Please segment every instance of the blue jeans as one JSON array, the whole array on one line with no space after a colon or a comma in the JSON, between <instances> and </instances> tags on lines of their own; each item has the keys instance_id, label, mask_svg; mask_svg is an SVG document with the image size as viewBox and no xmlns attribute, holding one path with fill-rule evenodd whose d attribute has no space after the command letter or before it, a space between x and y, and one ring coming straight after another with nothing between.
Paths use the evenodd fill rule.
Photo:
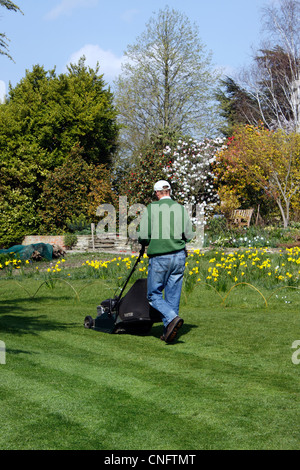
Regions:
<instances>
[{"instance_id":1,"label":"blue jeans","mask_svg":"<svg viewBox=\"0 0 300 470\"><path fill-rule=\"evenodd\" d=\"M165 328L179 313L179 308L185 264L186 255L185 250L181 250L173 254L160 255L150 258L149 257L148 278L147 285L148 293L147 292L149 304L162 314L162 320Z\"/></svg>"}]
</instances>

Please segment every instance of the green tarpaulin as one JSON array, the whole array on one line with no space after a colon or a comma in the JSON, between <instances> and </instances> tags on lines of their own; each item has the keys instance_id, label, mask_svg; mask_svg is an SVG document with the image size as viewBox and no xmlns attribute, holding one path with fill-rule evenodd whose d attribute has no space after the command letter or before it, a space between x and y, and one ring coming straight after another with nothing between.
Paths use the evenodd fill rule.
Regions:
<instances>
[{"instance_id":1,"label":"green tarpaulin","mask_svg":"<svg viewBox=\"0 0 300 470\"><path fill-rule=\"evenodd\" d=\"M7 249L0 250L0 254L9 254L14 253L20 259L25 260L30 259L32 255L37 250L44 259L51 260L53 257L53 246L49 244L41 243L25 245L15 245Z\"/></svg>"}]
</instances>

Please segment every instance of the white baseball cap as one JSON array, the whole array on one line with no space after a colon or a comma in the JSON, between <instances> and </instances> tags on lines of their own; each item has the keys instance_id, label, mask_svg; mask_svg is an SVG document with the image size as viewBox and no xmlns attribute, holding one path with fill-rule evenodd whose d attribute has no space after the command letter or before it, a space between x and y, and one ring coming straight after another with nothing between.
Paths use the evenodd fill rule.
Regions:
<instances>
[{"instance_id":1,"label":"white baseball cap","mask_svg":"<svg viewBox=\"0 0 300 470\"><path fill-rule=\"evenodd\" d=\"M158 191L171 190L171 186L167 181L163 180L159 180L159 181L155 183L154 187L154 191Z\"/></svg>"}]
</instances>

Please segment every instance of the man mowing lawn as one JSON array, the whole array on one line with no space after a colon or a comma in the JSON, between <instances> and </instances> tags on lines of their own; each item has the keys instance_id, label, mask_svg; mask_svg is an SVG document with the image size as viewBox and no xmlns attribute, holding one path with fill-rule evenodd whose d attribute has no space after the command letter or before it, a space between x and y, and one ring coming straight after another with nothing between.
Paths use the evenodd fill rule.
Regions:
<instances>
[{"instance_id":1,"label":"man mowing lawn","mask_svg":"<svg viewBox=\"0 0 300 470\"><path fill-rule=\"evenodd\" d=\"M149 258L147 289L147 295L150 305L161 313L164 327L164 332L161 339L167 342L173 341L179 329L183 324L183 320L179 315L179 308L186 257L186 245L193 237L192 224L184 207L171 199L171 186L167 181L161 180L154 184L154 191L158 200L148 205L141 219L139 242L143 245L148 246L147 254Z\"/></svg>"}]
</instances>

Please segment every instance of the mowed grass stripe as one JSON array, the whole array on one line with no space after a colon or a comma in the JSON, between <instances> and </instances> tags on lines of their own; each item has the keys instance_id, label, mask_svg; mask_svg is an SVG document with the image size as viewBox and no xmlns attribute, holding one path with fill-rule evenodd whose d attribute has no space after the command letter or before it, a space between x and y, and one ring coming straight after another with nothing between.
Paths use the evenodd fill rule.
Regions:
<instances>
[{"instance_id":1,"label":"mowed grass stripe","mask_svg":"<svg viewBox=\"0 0 300 470\"><path fill-rule=\"evenodd\" d=\"M116 388L90 383L95 381L95 377L91 380L83 379L78 377L51 371L41 368L40 376L64 385L64 391L57 390L55 383L48 387L31 378L27 381L20 375L9 381L17 387L19 396L27 396L34 410L41 408L42 415L46 413L45 419L48 420L49 410L53 420L53 415L57 417L56 428L65 427L67 422L71 427L81 425L84 433L95 442L92 435L94 426L98 429L97 433L98 437L97 448L112 448L113 442L107 443L100 430L104 428L106 434L117 433L122 440L123 446L126 441L126 429L130 427L130 434L135 436L134 443L130 442L129 445L146 446L145 441L140 442L138 429L145 437L149 425L159 439L146 441L153 444L149 448L166 448L166 440L161 434L161 429L168 427L167 439L173 432L173 425L179 425L181 430L188 427L190 434L183 439L182 430L179 447L183 449L183 441L187 440L187 448L198 442L201 447L214 436L218 435L220 440L215 442L216 447L227 448L231 445L226 437L227 433L236 444L243 434L241 448L247 441L251 448L250 440L256 435L260 440L260 446L266 436L276 441L276 435L268 428L275 416L272 402L268 402L268 395L253 403L250 396L238 399L235 404L224 394L223 399L217 399L214 393L199 394L195 406L190 407L188 397L181 408L177 397L173 398L173 406L177 406L176 410L161 409L158 396L157 403L150 403L132 396L128 391L120 390L116 397ZM85 400L83 400L78 389L81 382L84 387ZM118 423L117 429L112 430L111 421ZM124 435L120 424L125 419ZM177 448L175 437L172 444L171 448ZM68 447L68 439L66 438L63 445ZM286 406L287 402L283 399L281 405ZM266 417L269 410L271 414L266 422ZM105 424L100 420L99 416L104 417ZM53 428L53 434L57 434L57 429ZM89 430L89 423L91 419L91 430ZM236 435L238 428L241 433ZM13 403L17 397L12 397ZM243 396L243 389L239 391ZM28 410L28 403L24 408ZM145 414L149 417L145 421ZM230 413L232 418L227 419ZM261 422L253 418L259 418ZM23 439L20 443L22 448Z\"/></svg>"},{"instance_id":2,"label":"mowed grass stripe","mask_svg":"<svg viewBox=\"0 0 300 470\"><path fill-rule=\"evenodd\" d=\"M23 397L18 405L22 411L19 417L18 428L21 423L20 438L27 427L26 423L34 421L29 410L34 410L35 416L37 410L44 415L47 423L48 416L57 417L56 428L65 428L66 424L73 426L81 426L81 431L91 437L96 426L98 439L97 448L109 448L113 445L121 449L128 444L132 448L164 448L188 448L201 440L201 433L205 437L212 428L211 417L203 415L201 419L201 431L196 421L189 424L189 435L184 435L182 431L190 421L190 417L178 417L179 409L168 409L157 402L159 398L149 403L149 399L138 398L127 391L120 389L116 396L116 388L103 384L95 383L95 377L91 380L66 373L49 371L45 368L41 368L40 377L47 377L51 384L47 385L34 377L24 378L23 374L9 374L9 383L13 390L7 390L7 394L14 403L18 396L27 397L26 402ZM120 448L120 443L107 442L107 437L113 433L118 435L118 439L123 442ZM42 435L44 429L38 428L33 436ZM81 382L85 390L83 399L79 386ZM18 441L22 447L25 442L22 438ZM68 440L64 439L64 446L68 448ZM59 383L64 384L61 388L57 388ZM218 434L217 428L212 431ZM167 425L168 432L164 433ZM179 433L179 439L175 438ZM129 435L130 439L126 444Z\"/></svg>"},{"instance_id":3,"label":"mowed grass stripe","mask_svg":"<svg viewBox=\"0 0 300 470\"><path fill-rule=\"evenodd\" d=\"M264 379L264 389L267 385L275 390L292 391L297 387L297 377L293 366L290 360L290 345L279 348L277 344L263 356L260 343L265 341L265 335L260 341L256 341L256 354L248 330L247 337L251 347L249 351L242 340L238 348L231 349L225 343L216 347L207 347L204 340L203 346L193 350L186 350L184 344L172 345L173 351L167 351L163 343L158 343L158 349L156 338L146 337L110 336L101 347L99 343L108 337L100 333L86 332L87 338L72 333L68 335L53 332L47 333L47 349L44 353L43 360L48 362L47 355L56 364L61 364L64 370L76 370L78 365L80 371L85 364L91 373L87 378L93 376L101 378L101 374L107 370L115 372L117 376L121 375L124 386L134 385L139 390L139 381L149 383L149 376L154 384L163 382L174 384L180 377L182 387L187 381L187 386L201 385L204 373L212 376L211 372L223 371L223 381L227 376L229 383L232 379L231 375L236 375L236 380L258 381L259 386L262 375ZM277 358L285 351L290 364L283 362L281 368ZM59 336L62 336L62 341L58 341Z\"/></svg>"},{"instance_id":4,"label":"mowed grass stripe","mask_svg":"<svg viewBox=\"0 0 300 470\"><path fill-rule=\"evenodd\" d=\"M8 343L7 363L1 370L0 392L4 407L0 412L5 418L5 425L1 431L0 448L79 448L121 449L282 448L299 448L299 394L299 369L291 363L291 343L295 338L298 313L291 311L290 306L284 311L253 308L246 309L211 307L204 297L199 304L196 294L183 309L186 322L178 342L173 345L166 345L158 339L161 325L153 326L152 336L138 337L109 335L83 329L83 319L87 310L96 311L92 296L86 304L58 298L7 302L4 315L0 315L1 339Z\"/></svg>"},{"instance_id":5,"label":"mowed grass stripe","mask_svg":"<svg viewBox=\"0 0 300 470\"><path fill-rule=\"evenodd\" d=\"M168 407L177 406L176 412L180 412L187 420L199 421L203 424L206 420L211 423L212 418L215 427L226 425L226 415L231 407L233 412L237 410L232 405L233 398L232 393L234 389L230 388L232 377L238 375L237 370L231 367L224 368L224 362L211 360L202 361L201 369L209 372L198 377L198 388L189 376L187 381L183 380L171 370L166 380L156 384L151 370L151 385L153 396L147 394L147 400L151 399L150 407L152 416L153 412L152 404L156 409L160 409L159 415L167 416L169 411ZM109 383L114 385L107 395L114 395L118 401L123 400L122 396L129 394L132 401L138 407L139 394L144 395L150 392L145 390L140 380L140 374L144 375L133 361L134 367L124 374L122 370L122 365L114 370L112 363L116 363L113 357L110 362L104 358L105 364L100 362L93 367L90 363L89 373L82 371L82 364L78 364L77 359L72 360L67 357L61 357L49 352L49 357L58 370L54 374L62 372L64 376L60 383L69 383L73 375L78 388L79 381L90 382L96 382L92 388L101 386L105 387L107 380L106 374L100 375L107 370L110 376ZM243 404L253 411L255 405L251 404L251 386L249 378L245 379L243 371L240 384L235 377L238 394L235 398L242 408ZM253 394L262 393L262 398L269 393L268 388L253 383ZM34 367L36 374L43 377L51 376L47 370L43 371L41 363L38 367ZM164 404L163 398L166 394L168 387L173 395L171 401ZM243 388L248 394L247 400L241 399L241 393L243 396ZM57 342L51 343L50 351L57 349ZM177 394L174 384L177 380L179 387L179 394ZM219 370L219 378L214 378L214 373ZM139 381L133 376L139 371ZM159 385L163 388L161 397L159 391ZM85 383L85 388L91 388L90 384ZM70 403L70 398L67 393L66 401ZM220 365L224 371L220 377ZM148 408L144 402L142 408ZM72 383L68 387L73 388ZM136 338L132 338L133 343ZM97 360L97 354L94 359ZM172 381L172 373L174 376Z\"/></svg>"}]
</instances>

